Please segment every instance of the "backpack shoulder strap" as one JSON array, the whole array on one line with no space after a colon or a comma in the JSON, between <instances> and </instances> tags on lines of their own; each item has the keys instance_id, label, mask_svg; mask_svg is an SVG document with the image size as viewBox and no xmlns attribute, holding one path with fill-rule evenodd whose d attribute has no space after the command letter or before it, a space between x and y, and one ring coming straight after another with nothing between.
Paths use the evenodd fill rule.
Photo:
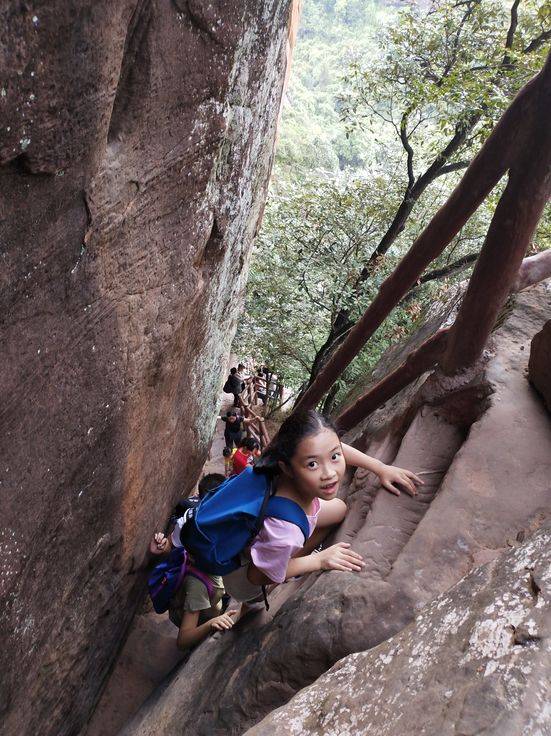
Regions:
<instances>
[{"instance_id":1,"label":"backpack shoulder strap","mask_svg":"<svg viewBox=\"0 0 551 736\"><path fill-rule=\"evenodd\" d=\"M268 505L273 496L273 484L270 478L264 475L254 473L254 469L251 467L247 467L242 473L237 475L236 478L249 479L253 479L259 483L259 487L262 488L262 483L264 483L263 492L263 498L260 510L257 517L256 523L252 531L250 539L254 539L259 533L267 513Z\"/></svg>"},{"instance_id":2,"label":"backpack shoulder strap","mask_svg":"<svg viewBox=\"0 0 551 736\"><path fill-rule=\"evenodd\" d=\"M296 503L290 499L279 496L271 496L267 503L265 513L265 517L270 516L285 521L293 523L302 531L305 541L307 541L310 535L309 524L307 517L303 509Z\"/></svg>"}]
</instances>

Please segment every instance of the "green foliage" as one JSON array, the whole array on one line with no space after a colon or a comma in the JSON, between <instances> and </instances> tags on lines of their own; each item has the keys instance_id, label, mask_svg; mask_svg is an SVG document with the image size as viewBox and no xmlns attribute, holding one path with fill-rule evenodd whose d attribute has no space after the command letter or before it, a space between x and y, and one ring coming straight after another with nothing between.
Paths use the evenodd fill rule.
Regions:
<instances>
[{"instance_id":1,"label":"green foliage","mask_svg":"<svg viewBox=\"0 0 551 736\"><path fill-rule=\"evenodd\" d=\"M447 142L476 119L476 123L455 155L463 154L483 141L514 95L543 64L548 48L544 37L551 27L550 3L546 0L528 0L517 7L518 18L509 44L508 34L512 29L511 13L501 0L466 0L451 2L439 0L425 10L413 3L400 11L396 20L380 36L380 52L374 58L352 60L346 78L341 110L349 131L366 128L376 135L382 130L393 130L395 140L401 143L404 136L413 150L414 160L418 166L432 160Z\"/></svg>"},{"instance_id":2,"label":"green foliage","mask_svg":"<svg viewBox=\"0 0 551 736\"><path fill-rule=\"evenodd\" d=\"M237 351L265 361L279 373L285 374L287 384L297 389L309 374L314 358L322 346L337 315L343 309L349 311L352 319L357 319L375 295L382 281L396 266L399 253L381 258L369 279L361 281L360 273L397 202L389 190L389 181L382 177L372 179L341 177L286 186L284 193L273 192L269 199L262 230L255 244L244 313L239 324L235 344ZM355 368L349 376L373 366L381 354L393 341L407 332L443 286L429 283L412 299L396 310L370 343L361 360L361 368ZM476 249L488 223L480 213L459 236L447 256L434 265L438 267ZM413 218L409 230L411 238L421 225ZM431 204L438 206L443 192Z\"/></svg>"},{"instance_id":3,"label":"green foliage","mask_svg":"<svg viewBox=\"0 0 551 736\"><path fill-rule=\"evenodd\" d=\"M380 286L458 182L461 171L443 172L429 181L390 248L376 262L366 279L361 273L383 237L409 190L455 136L459 142L448 161L469 160L518 89L541 67L550 26L549 1L524 0L518 7L518 22L506 45L512 15L501 0L438 0L428 8L410 4L400 12L361 0L305 0L302 25L281 127L275 170L262 229L254 248L245 311L236 336L235 349L269 364L296 389L306 380L333 327L343 314L353 322L363 313ZM341 397L358 377L370 372L384 350L416 328L433 302L445 294L451 282L466 278L470 269L458 268L443 279L426 282L393 311L340 381ZM480 249L503 184L498 187L429 270L443 268ZM549 209L534 239L538 250L551 246Z\"/></svg>"}]
</instances>

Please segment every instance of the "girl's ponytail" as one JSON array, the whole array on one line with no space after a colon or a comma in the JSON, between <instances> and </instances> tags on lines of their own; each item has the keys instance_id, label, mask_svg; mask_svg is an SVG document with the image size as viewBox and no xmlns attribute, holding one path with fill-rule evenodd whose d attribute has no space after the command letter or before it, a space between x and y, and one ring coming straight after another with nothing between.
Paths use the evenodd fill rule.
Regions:
<instances>
[{"instance_id":1,"label":"girl's ponytail","mask_svg":"<svg viewBox=\"0 0 551 736\"><path fill-rule=\"evenodd\" d=\"M305 437L314 435L325 429L330 429L338 433L332 421L315 411L316 410L300 410L290 415L282 424L277 434L254 465L255 472L272 475L276 475L282 472L278 463L282 462L289 466L299 444Z\"/></svg>"},{"instance_id":2,"label":"girl's ponytail","mask_svg":"<svg viewBox=\"0 0 551 736\"><path fill-rule=\"evenodd\" d=\"M261 455L254 463L253 467L255 472L274 476L280 472L279 463L279 459L276 448L274 446L274 440L272 440L271 444L263 451Z\"/></svg>"}]
</instances>

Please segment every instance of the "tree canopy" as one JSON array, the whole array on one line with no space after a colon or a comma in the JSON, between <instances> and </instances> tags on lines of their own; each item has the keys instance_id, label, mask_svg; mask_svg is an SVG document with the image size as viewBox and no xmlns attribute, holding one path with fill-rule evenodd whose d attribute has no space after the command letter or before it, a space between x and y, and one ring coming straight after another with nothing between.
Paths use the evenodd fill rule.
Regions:
<instances>
[{"instance_id":1,"label":"tree canopy","mask_svg":"<svg viewBox=\"0 0 551 736\"><path fill-rule=\"evenodd\" d=\"M550 6L545 2L513 0L509 7L497 0L438 0L429 6L409 5L400 10L371 3L331 0L305 0L303 18L264 223L254 249L245 310L236 338L236 348L268 362L296 388L312 379L370 302L379 286L456 184L462 172L516 92L542 65L551 32ZM391 342L411 332L432 302L455 280L463 278L479 251L499 193L495 191L418 285L380 329L344 375L340 385L341 395L360 373L368 372ZM549 211L534 240L534 249L551 247Z\"/></svg>"}]
</instances>

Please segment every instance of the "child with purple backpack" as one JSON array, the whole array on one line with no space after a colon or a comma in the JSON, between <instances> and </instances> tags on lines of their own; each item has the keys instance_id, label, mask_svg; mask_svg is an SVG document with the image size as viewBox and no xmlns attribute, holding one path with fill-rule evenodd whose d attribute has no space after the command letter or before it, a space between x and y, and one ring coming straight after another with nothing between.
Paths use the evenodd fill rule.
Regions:
<instances>
[{"instance_id":1,"label":"child with purple backpack","mask_svg":"<svg viewBox=\"0 0 551 736\"><path fill-rule=\"evenodd\" d=\"M175 545L170 545L167 537L159 532L154 535L149 548L153 555L165 555L173 548L167 560L156 567L149 579L150 594L155 609L159 614L168 610L170 620L178 629L177 645L179 649L186 650L203 641L211 632L229 630L233 625L237 611L222 612L222 599L225 593L222 578L216 575L208 575L193 565L184 549ZM198 488L198 497L179 503L176 509L179 513L172 535L179 539L181 514L193 507L208 493L212 493L225 479L221 474L209 474L200 481Z\"/></svg>"}]
</instances>

